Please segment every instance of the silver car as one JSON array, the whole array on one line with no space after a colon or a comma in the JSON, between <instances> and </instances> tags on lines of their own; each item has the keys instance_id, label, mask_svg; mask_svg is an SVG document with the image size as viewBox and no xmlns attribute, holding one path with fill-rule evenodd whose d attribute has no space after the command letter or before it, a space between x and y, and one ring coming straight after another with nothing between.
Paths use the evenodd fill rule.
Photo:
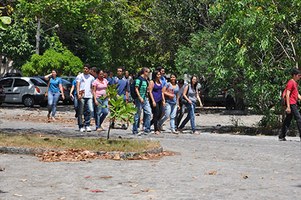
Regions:
<instances>
[{"instance_id":1,"label":"silver car","mask_svg":"<svg viewBox=\"0 0 301 200\"><path fill-rule=\"evenodd\" d=\"M39 78L29 77L8 77L0 79L0 85L2 85L4 89L6 96L5 100L3 101L6 103L22 103L27 107L31 107L35 105L47 106L47 101L45 97L45 93L47 89L47 85L44 81Z\"/></svg>"}]
</instances>

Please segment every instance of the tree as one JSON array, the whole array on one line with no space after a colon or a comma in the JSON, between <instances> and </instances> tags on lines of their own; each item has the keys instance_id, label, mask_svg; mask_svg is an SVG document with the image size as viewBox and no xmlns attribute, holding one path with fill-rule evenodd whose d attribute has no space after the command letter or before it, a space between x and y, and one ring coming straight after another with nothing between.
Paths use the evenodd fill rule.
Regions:
<instances>
[{"instance_id":1,"label":"tree","mask_svg":"<svg viewBox=\"0 0 301 200\"><path fill-rule=\"evenodd\" d=\"M298 66L300 43L300 26L299 1L284 2L284 1L277 2L273 0L265 1L258 1L246 0L232 1L220 0L211 5L210 13L213 20L220 21L220 25L210 30L212 35L208 38L208 31L200 31L193 36L189 45L181 47L179 51L177 60L178 66L184 65L190 63L194 63L196 69L199 69L211 78L212 86L216 88L223 88L226 86L236 98L238 104L242 105L242 100L250 106L260 111L268 111L279 100L278 95L286 80L285 74L287 69ZM192 54L185 62L184 55L185 51ZM204 38L207 38L208 43L202 42ZM209 50L209 55L204 57Z\"/></svg>"},{"instance_id":2,"label":"tree","mask_svg":"<svg viewBox=\"0 0 301 200\"><path fill-rule=\"evenodd\" d=\"M57 51L53 49L47 49L43 55L34 54L31 58L29 62L28 62L22 66L22 71L25 76L43 75L44 74L50 73L52 69L56 69L61 75L74 75L81 71L83 64L81 60L77 57L72 54L69 50L65 49L62 51Z\"/></svg>"}]
</instances>

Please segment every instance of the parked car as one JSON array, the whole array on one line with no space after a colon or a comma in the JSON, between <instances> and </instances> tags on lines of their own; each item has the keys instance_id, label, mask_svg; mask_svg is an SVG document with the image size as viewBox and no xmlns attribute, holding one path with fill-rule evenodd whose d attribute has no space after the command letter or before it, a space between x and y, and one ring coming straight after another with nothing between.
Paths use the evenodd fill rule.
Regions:
<instances>
[{"instance_id":1,"label":"parked car","mask_svg":"<svg viewBox=\"0 0 301 200\"><path fill-rule=\"evenodd\" d=\"M8 77L0 79L0 85L2 85L4 89L6 96L4 102L7 103L22 103L27 107L31 107L37 104L42 105L40 106L45 106L47 105L47 101L45 97L45 93L47 88L47 84L42 80L38 78L30 77Z\"/></svg>"},{"instance_id":2,"label":"parked car","mask_svg":"<svg viewBox=\"0 0 301 200\"><path fill-rule=\"evenodd\" d=\"M21 73L17 72L13 73L11 72L9 73L5 73L3 77L22 77Z\"/></svg>"},{"instance_id":3,"label":"parked car","mask_svg":"<svg viewBox=\"0 0 301 200\"><path fill-rule=\"evenodd\" d=\"M0 105L4 102L6 95L3 87L0 83Z\"/></svg>"},{"instance_id":4,"label":"parked car","mask_svg":"<svg viewBox=\"0 0 301 200\"><path fill-rule=\"evenodd\" d=\"M66 104L72 104L72 100L70 96L70 91L72 86L71 82L70 82L67 80L62 78L62 83L65 99L64 101L63 99L63 103ZM62 96L60 96L60 100L62 100Z\"/></svg>"}]
</instances>

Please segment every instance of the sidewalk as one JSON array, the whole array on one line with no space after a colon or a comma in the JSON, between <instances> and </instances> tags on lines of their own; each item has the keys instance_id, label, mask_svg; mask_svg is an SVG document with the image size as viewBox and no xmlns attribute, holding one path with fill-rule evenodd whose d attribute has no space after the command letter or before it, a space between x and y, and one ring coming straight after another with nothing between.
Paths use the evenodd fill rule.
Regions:
<instances>
[{"instance_id":1,"label":"sidewalk","mask_svg":"<svg viewBox=\"0 0 301 200\"><path fill-rule=\"evenodd\" d=\"M87 162L65 163L67 162L53 163L39 162L37 158L32 156L0 154L0 168L6 168L0 172L0 199L8 200L21 199L121 199L209 199L215 200L222 199L240 200L250 199L254 200L271 199L299 199L301 195L301 160L300 156L301 144L297 137L288 137L288 142L279 142L275 136L245 136L222 134L222 135L203 132L199 135L183 134L175 135L167 133L158 137L153 135L144 137L153 140L159 140L164 149L180 153L174 156L166 157L159 160L129 161L97 160ZM0 129L19 130L24 128L36 131L49 131L54 134L61 133L73 136L79 133L74 125L69 123L64 125L51 123L31 122L4 119L2 114L10 111L0 110L1 122ZM132 137L129 130L112 129L112 137ZM212 126L216 123L214 115L196 117L199 123L207 119L212 119ZM222 116L223 120L219 120L221 124L230 123L227 116Z\"/></svg>"}]
</instances>

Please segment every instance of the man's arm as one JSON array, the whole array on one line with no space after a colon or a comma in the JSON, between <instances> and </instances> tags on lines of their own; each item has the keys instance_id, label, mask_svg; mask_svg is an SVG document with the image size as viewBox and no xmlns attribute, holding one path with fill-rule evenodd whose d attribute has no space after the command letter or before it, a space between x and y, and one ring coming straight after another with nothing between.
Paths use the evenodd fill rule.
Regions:
<instances>
[{"instance_id":1,"label":"man's arm","mask_svg":"<svg viewBox=\"0 0 301 200\"><path fill-rule=\"evenodd\" d=\"M292 91L288 90L286 92L286 104L287 106L286 111L288 114L291 113L290 104L290 96L291 92Z\"/></svg>"}]
</instances>

